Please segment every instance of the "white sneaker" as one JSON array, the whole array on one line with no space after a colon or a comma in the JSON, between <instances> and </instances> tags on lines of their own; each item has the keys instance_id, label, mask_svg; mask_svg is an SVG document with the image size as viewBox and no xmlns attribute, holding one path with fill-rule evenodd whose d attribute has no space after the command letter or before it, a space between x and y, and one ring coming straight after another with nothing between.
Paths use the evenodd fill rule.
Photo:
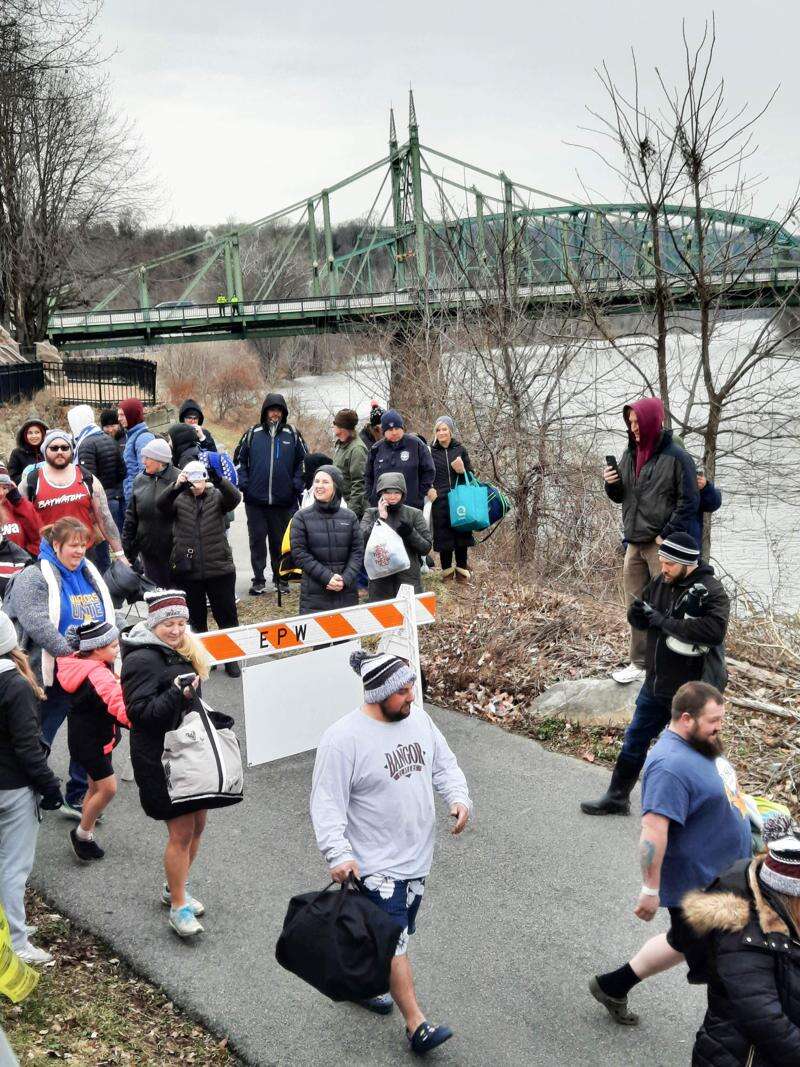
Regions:
<instances>
[{"instance_id":1,"label":"white sneaker","mask_svg":"<svg viewBox=\"0 0 800 1067\"><path fill-rule=\"evenodd\" d=\"M191 909L187 904L178 909L170 908L169 919L169 923L173 930L182 938L186 938L203 932L204 928L193 914Z\"/></svg>"},{"instance_id":2,"label":"white sneaker","mask_svg":"<svg viewBox=\"0 0 800 1067\"><path fill-rule=\"evenodd\" d=\"M29 964L46 964L51 962L55 959L50 953L28 942L24 948L17 951L16 954L20 959Z\"/></svg>"},{"instance_id":3,"label":"white sneaker","mask_svg":"<svg viewBox=\"0 0 800 1067\"><path fill-rule=\"evenodd\" d=\"M612 672L611 676L617 683L625 685L638 681L643 681L645 677L645 670L637 667L633 664L630 664L624 668Z\"/></svg>"}]
</instances>

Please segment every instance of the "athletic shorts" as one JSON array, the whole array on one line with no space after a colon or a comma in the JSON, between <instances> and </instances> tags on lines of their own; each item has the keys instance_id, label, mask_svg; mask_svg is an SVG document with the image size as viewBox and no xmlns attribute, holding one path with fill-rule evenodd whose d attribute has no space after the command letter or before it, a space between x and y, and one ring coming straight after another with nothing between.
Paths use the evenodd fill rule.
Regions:
<instances>
[{"instance_id":1,"label":"athletic shorts","mask_svg":"<svg viewBox=\"0 0 800 1067\"><path fill-rule=\"evenodd\" d=\"M670 918L670 927L666 935L667 942L675 951L685 954L688 947L697 936L687 924L681 907L668 907Z\"/></svg>"},{"instance_id":2,"label":"athletic shorts","mask_svg":"<svg viewBox=\"0 0 800 1067\"><path fill-rule=\"evenodd\" d=\"M111 756L102 752L88 760L83 760L82 765L89 777L95 781L99 781L114 774L113 766Z\"/></svg>"},{"instance_id":3,"label":"athletic shorts","mask_svg":"<svg viewBox=\"0 0 800 1067\"><path fill-rule=\"evenodd\" d=\"M397 880L381 875L370 875L363 879L363 883L370 899L384 911L403 924L403 929L394 955L406 955L409 936L415 932L415 922L425 887L425 879Z\"/></svg>"}]
</instances>

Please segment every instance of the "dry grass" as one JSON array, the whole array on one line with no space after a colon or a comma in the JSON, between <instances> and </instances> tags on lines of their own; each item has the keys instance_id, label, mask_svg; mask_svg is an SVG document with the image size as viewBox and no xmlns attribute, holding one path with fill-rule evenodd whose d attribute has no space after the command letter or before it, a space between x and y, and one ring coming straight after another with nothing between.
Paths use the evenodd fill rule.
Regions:
<instances>
[{"instance_id":1,"label":"dry grass","mask_svg":"<svg viewBox=\"0 0 800 1067\"><path fill-rule=\"evenodd\" d=\"M204 1067L236 1067L241 1061L227 1048L227 1041L210 1033L181 1012L159 989L140 978L101 941L49 908L37 894L28 893L28 921L40 927L35 942L53 952L55 962L41 969L41 979L35 991L21 1004L0 1003L0 1021L21 1064L39 1065L59 1060L80 1067L110 1067L117 1064L133 1067L163 1067L165 1063L194 1064Z\"/></svg>"}]
</instances>

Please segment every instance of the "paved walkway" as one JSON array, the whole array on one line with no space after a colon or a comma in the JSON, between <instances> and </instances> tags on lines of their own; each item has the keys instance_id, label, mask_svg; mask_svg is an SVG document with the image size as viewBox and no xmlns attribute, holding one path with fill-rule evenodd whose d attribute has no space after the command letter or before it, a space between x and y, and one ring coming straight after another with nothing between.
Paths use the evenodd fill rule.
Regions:
<instances>
[{"instance_id":1,"label":"paved walkway","mask_svg":"<svg viewBox=\"0 0 800 1067\"><path fill-rule=\"evenodd\" d=\"M644 1021L638 1029L617 1028L585 990L592 971L621 963L652 930L631 916L639 881L635 855L637 820L581 818L577 802L601 789L607 772L548 752L528 740L455 713L432 709L468 776L476 807L475 821L458 840L448 835L446 810L440 806L439 846L411 950L421 1003L434 1021L448 1021L457 1036L431 1060L465 1067L495 1065L568 1065L572 1067L685 1067L703 1008L703 990L689 987L679 971L654 979L633 994ZM87 869L78 867L67 845L68 820L52 812L43 824L33 882L61 910L102 937L180 1005L229 1038L243 1057L253 1064L318 1067L334 1062L359 1066L408 1063L399 1016L378 1019L355 1007L331 1003L277 966L272 953L290 895L326 885L326 873L314 843L307 810L313 753L246 771L246 800L232 810L212 812L192 886L207 906L206 934L196 946L179 942L169 930L159 900L164 829L141 814L134 783L124 782L100 832L107 859ZM244 742L240 683L216 672L205 690L212 705L233 715ZM67 769L64 738L57 739L53 764L60 775ZM277 694L265 699L265 713L288 713Z\"/></svg>"}]
</instances>

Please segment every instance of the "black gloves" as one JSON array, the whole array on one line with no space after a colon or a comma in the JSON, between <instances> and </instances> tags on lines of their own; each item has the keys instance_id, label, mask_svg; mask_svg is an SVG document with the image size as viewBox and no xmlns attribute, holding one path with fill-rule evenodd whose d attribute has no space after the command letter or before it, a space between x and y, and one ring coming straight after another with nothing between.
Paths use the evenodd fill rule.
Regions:
<instances>
[{"instance_id":1,"label":"black gloves","mask_svg":"<svg viewBox=\"0 0 800 1067\"><path fill-rule=\"evenodd\" d=\"M706 604L709 597L709 590L701 583L695 583L689 590L685 597L681 606L683 608L684 614L696 618L705 614Z\"/></svg>"},{"instance_id":2,"label":"black gloves","mask_svg":"<svg viewBox=\"0 0 800 1067\"><path fill-rule=\"evenodd\" d=\"M61 807L64 802L64 799L60 789L60 782L57 778L53 784L41 793L40 807L44 810L55 810Z\"/></svg>"},{"instance_id":3,"label":"black gloves","mask_svg":"<svg viewBox=\"0 0 800 1067\"><path fill-rule=\"evenodd\" d=\"M632 623L640 628L662 628L664 621L664 615L655 609L648 603L637 598L633 602L630 612Z\"/></svg>"}]
</instances>

